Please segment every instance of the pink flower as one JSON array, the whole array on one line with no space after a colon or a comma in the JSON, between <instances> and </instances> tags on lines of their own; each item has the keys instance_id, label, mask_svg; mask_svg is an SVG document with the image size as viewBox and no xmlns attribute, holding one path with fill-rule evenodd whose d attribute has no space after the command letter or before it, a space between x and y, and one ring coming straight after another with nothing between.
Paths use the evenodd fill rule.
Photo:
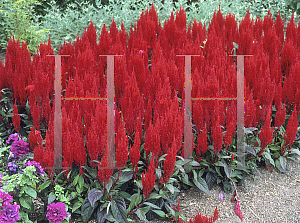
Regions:
<instances>
[{"instance_id":1,"label":"pink flower","mask_svg":"<svg viewBox=\"0 0 300 223\"><path fill-rule=\"evenodd\" d=\"M60 202L56 203L52 203L48 205L47 210L48 211L46 216L48 220L52 223L61 223L64 219L68 217L68 215L66 211L66 207L64 203Z\"/></svg>"}]
</instances>

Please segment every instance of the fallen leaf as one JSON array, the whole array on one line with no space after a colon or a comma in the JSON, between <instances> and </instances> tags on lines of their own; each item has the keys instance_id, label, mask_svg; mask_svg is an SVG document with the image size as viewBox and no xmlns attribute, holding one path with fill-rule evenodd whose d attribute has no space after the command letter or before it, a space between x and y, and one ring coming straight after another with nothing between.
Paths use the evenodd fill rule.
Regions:
<instances>
[{"instance_id":1,"label":"fallen leaf","mask_svg":"<svg viewBox=\"0 0 300 223\"><path fill-rule=\"evenodd\" d=\"M218 197L221 202L225 201L224 200L224 196L221 190L219 193L219 196Z\"/></svg>"}]
</instances>

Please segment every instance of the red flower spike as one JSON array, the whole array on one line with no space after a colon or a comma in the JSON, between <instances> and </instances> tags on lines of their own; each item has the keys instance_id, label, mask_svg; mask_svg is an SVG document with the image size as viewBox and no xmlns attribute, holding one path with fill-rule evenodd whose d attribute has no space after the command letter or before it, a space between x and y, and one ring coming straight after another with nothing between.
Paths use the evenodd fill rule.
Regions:
<instances>
[{"instance_id":1,"label":"red flower spike","mask_svg":"<svg viewBox=\"0 0 300 223\"><path fill-rule=\"evenodd\" d=\"M143 191L145 198L148 198L150 195L154 187L156 178L155 165L155 159L156 158L152 157L150 163L150 164L147 171L145 171L142 175L142 179Z\"/></svg>"},{"instance_id":2,"label":"red flower spike","mask_svg":"<svg viewBox=\"0 0 300 223\"><path fill-rule=\"evenodd\" d=\"M258 156L262 155L262 154L264 151L265 147L271 143L272 143L273 139L273 131L271 127L271 112L269 112L269 114L265 117L267 117L264 125L259 135L259 137L261 141L261 149L259 153L258 152Z\"/></svg>"},{"instance_id":3,"label":"red flower spike","mask_svg":"<svg viewBox=\"0 0 300 223\"><path fill-rule=\"evenodd\" d=\"M213 223L218 220L219 215L219 211L218 213L217 206L214 212L214 215L213 216L209 218L206 216L201 215L198 211L197 209L198 216L197 214L194 219L192 218L186 223Z\"/></svg>"},{"instance_id":4,"label":"red flower spike","mask_svg":"<svg viewBox=\"0 0 300 223\"><path fill-rule=\"evenodd\" d=\"M18 109L16 103L16 101L13 107L13 116L12 118L14 127L16 132L19 132L20 128L20 117L18 113Z\"/></svg>"},{"instance_id":5,"label":"red flower spike","mask_svg":"<svg viewBox=\"0 0 300 223\"><path fill-rule=\"evenodd\" d=\"M197 156L201 156L199 155L206 153L207 149L207 131L205 126L203 130L198 136L197 141L197 145L196 152Z\"/></svg>"},{"instance_id":6,"label":"red flower spike","mask_svg":"<svg viewBox=\"0 0 300 223\"><path fill-rule=\"evenodd\" d=\"M212 132L212 136L214 144L214 152L215 154L221 151L222 147L223 136L220 124L219 123L219 117L216 122L214 124Z\"/></svg>"},{"instance_id":7,"label":"red flower spike","mask_svg":"<svg viewBox=\"0 0 300 223\"><path fill-rule=\"evenodd\" d=\"M176 159L176 150L177 152L176 146L176 142L174 138L173 143L171 149L170 147L167 154L168 154L165 159L164 164L164 173L163 175L164 183L167 183L169 180L174 170Z\"/></svg>"},{"instance_id":8,"label":"red flower spike","mask_svg":"<svg viewBox=\"0 0 300 223\"><path fill-rule=\"evenodd\" d=\"M287 145L289 145L290 149L292 147L293 143L295 140L298 127L299 123L297 117L297 112L296 108L295 108L292 114L292 115L289 120L288 124L286 128L285 136L284 138L286 142L285 143L283 147ZM284 154L284 150L282 150L282 155Z\"/></svg>"},{"instance_id":9,"label":"red flower spike","mask_svg":"<svg viewBox=\"0 0 300 223\"><path fill-rule=\"evenodd\" d=\"M116 162L116 167L121 168L125 167L126 164L128 159L128 141L125 130L125 125L122 118L121 114L117 114L116 117L116 129L116 148L115 157L117 164Z\"/></svg>"},{"instance_id":10,"label":"red flower spike","mask_svg":"<svg viewBox=\"0 0 300 223\"><path fill-rule=\"evenodd\" d=\"M159 125L155 125L155 127L150 121L150 124L146 131L145 140L144 150L146 151L147 156L147 158L151 151L153 155L154 156L158 157L162 155L162 152L160 146L160 136L158 133L159 129L156 127Z\"/></svg>"},{"instance_id":11,"label":"red flower spike","mask_svg":"<svg viewBox=\"0 0 300 223\"><path fill-rule=\"evenodd\" d=\"M139 129L135 132L135 136L134 145L130 148L129 153L129 157L133 167L135 173L137 173L138 167L137 169L137 164L140 158L140 143L141 145L140 133Z\"/></svg>"},{"instance_id":12,"label":"red flower spike","mask_svg":"<svg viewBox=\"0 0 300 223\"><path fill-rule=\"evenodd\" d=\"M225 146L229 146L232 142L232 138L235 134L236 130L236 125L232 120L227 127L227 130L225 134L224 140L224 144Z\"/></svg>"},{"instance_id":13,"label":"red flower spike","mask_svg":"<svg viewBox=\"0 0 300 223\"><path fill-rule=\"evenodd\" d=\"M98 180L104 184L110 183L109 182L110 178L113 172L113 169L108 169L107 166L107 155L105 154L102 159L101 161L101 165L99 162L98 168L98 172L97 176ZM101 167L107 167L102 169L101 168Z\"/></svg>"},{"instance_id":14,"label":"red flower spike","mask_svg":"<svg viewBox=\"0 0 300 223\"><path fill-rule=\"evenodd\" d=\"M286 115L286 110L284 102L277 110L275 120L275 126L279 128L284 124Z\"/></svg>"},{"instance_id":15,"label":"red flower spike","mask_svg":"<svg viewBox=\"0 0 300 223\"><path fill-rule=\"evenodd\" d=\"M232 154L230 162L233 162L234 158L234 155Z\"/></svg>"}]
</instances>

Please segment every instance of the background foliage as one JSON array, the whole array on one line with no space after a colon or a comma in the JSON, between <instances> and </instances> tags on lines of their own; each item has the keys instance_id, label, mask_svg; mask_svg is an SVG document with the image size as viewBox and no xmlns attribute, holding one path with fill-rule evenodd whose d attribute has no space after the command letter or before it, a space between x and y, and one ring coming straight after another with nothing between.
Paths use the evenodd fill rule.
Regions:
<instances>
[{"instance_id":1,"label":"background foliage","mask_svg":"<svg viewBox=\"0 0 300 223\"><path fill-rule=\"evenodd\" d=\"M60 43L76 40L77 35L82 35L84 28L88 26L91 20L93 21L99 34L103 23L111 24L113 17L119 29L122 20L128 33L131 25L139 16L143 10L151 6L152 0L143 1L139 0L130 1L102 0L69 0L65 1L59 0L26 0L22 1L4 0L0 0L0 48L5 49L8 37L13 34L20 37L20 39L29 43L29 49L33 52L41 41L48 39L48 30L51 36L52 45L57 53ZM173 9L179 9L181 5L186 11L188 24L194 20L208 23L212 17L215 10L220 7L224 14L233 13L236 17L239 20L245 16L248 9L253 17L266 15L270 8L272 15L277 15L280 9L283 19L290 18L293 10L298 12L300 6L299 1L283 0L257 0L253 1L245 0L236 0L232 1L224 0L220 1L204 0L193 1L187 0L162 0L164 1L155 0L154 3L158 10L158 14L162 24L169 16ZM19 24L22 24L21 28Z\"/></svg>"}]
</instances>

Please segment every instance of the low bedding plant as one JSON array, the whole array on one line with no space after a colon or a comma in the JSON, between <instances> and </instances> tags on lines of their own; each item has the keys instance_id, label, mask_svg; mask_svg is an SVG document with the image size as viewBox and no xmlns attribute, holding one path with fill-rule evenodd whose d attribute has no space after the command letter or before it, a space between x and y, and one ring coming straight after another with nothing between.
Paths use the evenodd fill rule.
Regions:
<instances>
[{"instance_id":1,"label":"low bedding plant","mask_svg":"<svg viewBox=\"0 0 300 223\"><path fill-rule=\"evenodd\" d=\"M177 179L179 170L184 173L183 165L188 163L182 159L173 164L177 166L177 173L171 174L166 178L161 178L163 161L167 159L165 155L157 161L161 164L156 170L154 164L154 159L147 160L150 164L148 170L141 174L140 166L134 170L129 166L123 170L117 170L112 177L105 182L98 182L96 171L87 166L81 166L85 171L83 177L79 172L79 168L74 168L66 175L64 170L60 174L47 175L39 163L30 160L29 145L25 137L21 137L17 132L9 136L5 143L2 141L1 151L2 161L1 167L0 214L0 223L9 222L13 223L18 222L23 222L27 223L34 222L28 217L35 211L33 200L39 198L44 202L44 209L40 220L47 220L52 223L65 223L70 221L72 215L83 222L87 222L92 218L96 218L98 222L112 221L121 222L133 221L127 217L134 213L142 220L146 222L150 219L156 218L169 219L175 222L184 222L185 218L181 212L179 202L174 201L179 192L180 184ZM198 222L215 222L218 218L218 211L216 207L214 214L210 219L198 213L195 218L188 221L189 223ZM199 164L191 162L192 167ZM154 183L159 177L160 179L158 184ZM24 157L27 162L23 163ZM204 189L209 193L208 188Z\"/></svg>"},{"instance_id":2,"label":"low bedding plant","mask_svg":"<svg viewBox=\"0 0 300 223\"><path fill-rule=\"evenodd\" d=\"M213 185L217 184L226 192L234 191L232 202L236 203L235 213L242 219L236 186L243 184L246 176L250 174L255 177L259 172L257 167L263 165L267 168L274 167L283 172L288 172L286 164L287 159L294 159L296 154L300 155L299 149L299 133L297 133L292 148L288 147L284 137L291 127L287 119L280 128L274 126L274 137L266 147L262 156L257 156L261 149L261 134L257 128L246 128L245 148L247 169L235 169L238 163L236 156L236 134L231 144L225 149L214 155L213 146L209 146L204 158L198 160L194 150L191 161L176 155L176 159L172 159L166 154L156 159L159 165L155 168L153 156L147 156L143 148L145 142L141 142L140 151L141 159L134 164L129 161L123 170L114 170L111 178L107 168L97 171L88 164L80 167L74 165L71 170L44 170L39 163L32 161L33 154L29 145L28 130L33 124L28 118L26 110L19 109L20 125L19 133L15 132L12 117L13 105L8 88L2 92L2 102L1 112L3 119L1 126L0 167L1 180L0 199L0 222L20 222L24 223L41 222L69 222L71 217L87 223L91 219L95 219L99 222L130 222L133 214L145 222L154 219L168 219L174 222L182 222L187 221L181 211L182 207L176 199L180 191L195 187L208 194ZM213 216L209 218L198 214L194 219L190 219L188 223L197 222L215 222L218 218L218 210L216 209ZM38 198L43 204L37 220L30 215L36 212L34 202ZM197 129L194 133L194 142L197 146ZM221 192L218 199L222 200L223 195ZM101 181L99 176L105 181Z\"/></svg>"},{"instance_id":3,"label":"low bedding plant","mask_svg":"<svg viewBox=\"0 0 300 223\"><path fill-rule=\"evenodd\" d=\"M164 155L158 159L159 166L155 169L153 157L146 159L146 154L134 168L130 162L123 170L115 170L113 175L104 182L99 182L97 177L99 173L87 165L83 166L84 174L79 174L81 168L74 166L69 173L65 170L48 175L38 162L31 161L29 145L26 138L21 136L17 133L11 134L1 147L2 164L0 169L1 173L0 208L0 222L34 222L28 217L35 211L33 200L40 197L44 204L39 221L35 218L35 222L47 220L52 223L69 222L72 216L80 221L87 222L91 219L95 219L99 222L130 222L133 214L137 215L141 220L147 222L152 219L168 219L174 222L185 222L185 218L181 212L181 208L176 198L180 191L192 187L196 187L210 195L209 189L217 182L226 192L234 190L233 200L236 204L237 214L242 218L235 184L243 182L246 174L258 172L257 167L259 163L272 164L283 172L287 171L285 161L279 160L274 160L279 152L275 144L281 144L280 136L284 131L284 127L277 131L278 136L274 138L273 144L266 148L264 158L257 158L255 153L260 151L259 140L255 135L256 128L248 128L246 142L253 146L246 145L248 171L235 169L230 172L228 168L235 166L237 162L230 153L214 155L209 149L207 158L199 161L185 160L178 155L176 160L168 161L168 155ZM194 219L190 219L189 223L196 222L215 222L218 218L218 211L216 207L214 215L210 218L198 214ZM285 157L291 159L300 152L297 148ZM171 173L165 176L165 170ZM191 167L202 167L195 170ZM146 163L150 164L146 171ZM167 170L173 167L174 171ZM299 145L297 140L294 145ZM27 159L26 164L22 161ZM106 169L101 173L105 174Z\"/></svg>"}]
</instances>

